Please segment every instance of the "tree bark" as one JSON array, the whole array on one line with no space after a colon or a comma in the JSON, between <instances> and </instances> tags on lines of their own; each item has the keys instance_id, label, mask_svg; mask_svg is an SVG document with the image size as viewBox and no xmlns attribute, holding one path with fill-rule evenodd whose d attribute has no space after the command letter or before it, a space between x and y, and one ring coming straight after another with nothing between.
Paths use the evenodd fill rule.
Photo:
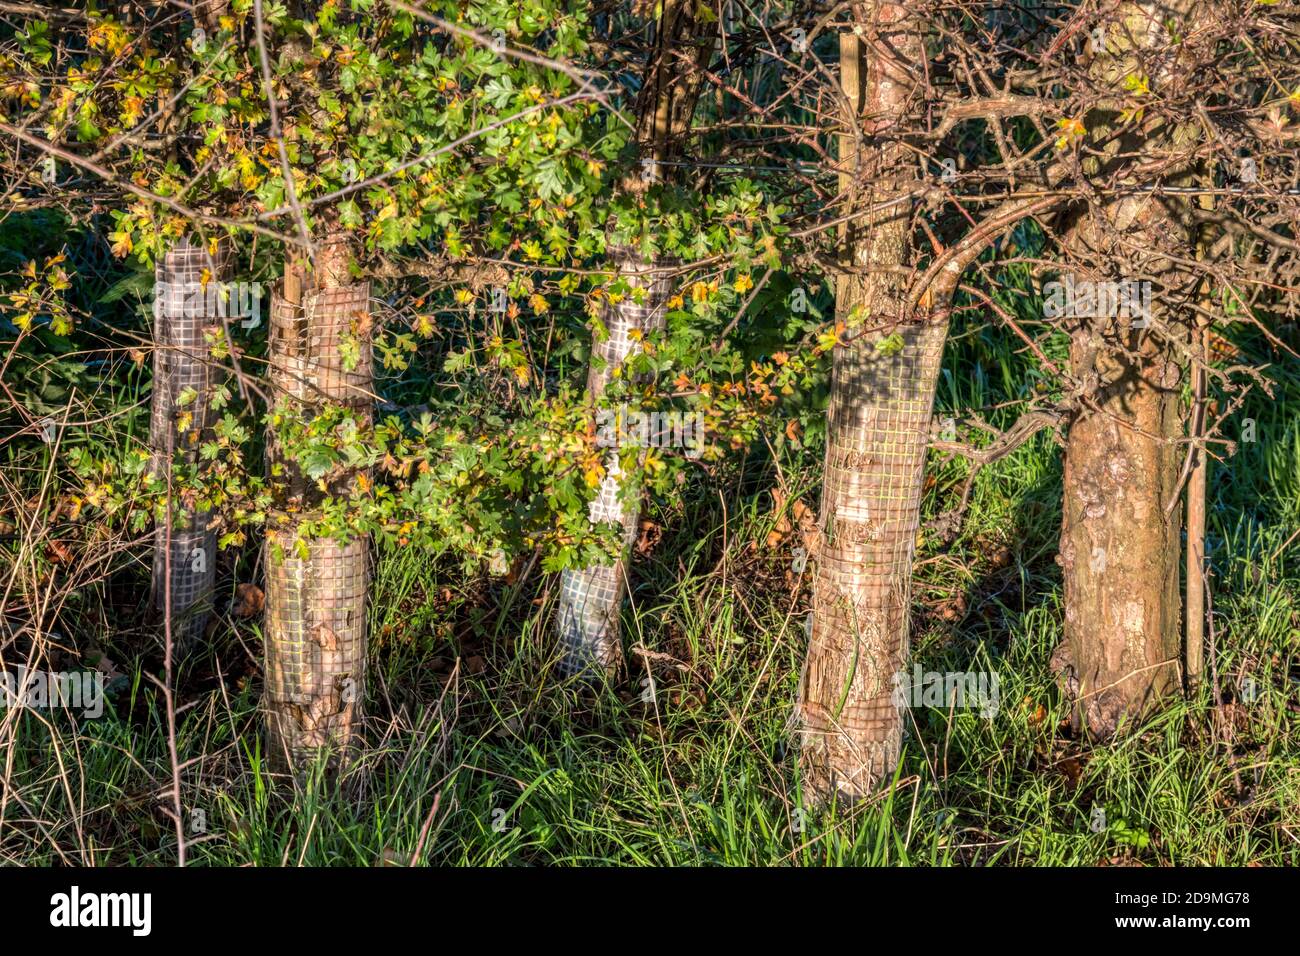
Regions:
<instances>
[{"instance_id":1,"label":"tree bark","mask_svg":"<svg viewBox=\"0 0 1300 956\"><path fill-rule=\"evenodd\" d=\"M1138 328L1131 309L1070 320L1073 376L1093 385L1069 426L1065 457L1063 524L1058 560L1063 570L1065 615L1063 639L1051 664L1072 704L1071 724L1095 739L1106 739L1141 719L1161 697L1178 690L1181 651L1179 570L1181 513L1175 502L1183 457L1179 400L1183 371L1179 355L1190 337L1181 305L1193 299L1197 280L1182 264L1193 258L1190 218L1177 202L1148 195L1112 199L1086 209L1065 235L1070 258L1091 264L1086 280L1150 283L1147 322ZM1173 5L1146 0L1118 7L1106 32L1106 45L1088 68L1118 90L1124 77L1140 68L1137 51L1166 43L1165 23L1172 15L1183 30L1194 18L1196 0L1175 0ZM1160 156L1202 133L1191 127L1171 131L1137 148ZM1097 172L1110 172L1133 157L1118 155L1113 144L1104 157L1088 159ZM1111 131L1104 113L1089 123L1090 135L1100 137ZM1176 167L1166 170L1164 181L1178 183L1190 172ZM1156 88L1166 77L1153 76Z\"/></svg>"},{"instance_id":2,"label":"tree bark","mask_svg":"<svg viewBox=\"0 0 1300 956\"><path fill-rule=\"evenodd\" d=\"M1091 324L1072 336L1071 357L1075 369L1093 367L1101 384L1094 395L1096 407L1085 407L1069 426L1065 461L1063 527L1058 559L1063 569L1065 610L1064 639L1052 661L1074 703L1071 722L1097 739L1105 739L1146 712L1155 700L1177 687L1181 637L1179 625L1179 508L1165 509L1177 490L1181 462L1179 399L1181 370L1171 349L1155 335L1139 331L1099 335Z\"/></svg>"},{"instance_id":3,"label":"tree bark","mask_svg":"<svg viewBox=\"0 0 1300 956\"><path fill-rule=\"evenodd\" d=\"M361 472L334 476L324 492L307 480L273 440L268 442L270 457L284 469L289 495L266 549L265 691L264 695L269 757L275 766L300 772L322 755L331 766L342 766L359 730L365 686L369 571L368 536L354 537L345 543L330 539L307 540L305 555L295 547L302 521L315 520L324 495L350 496L360 486ZM337 236L323 244L313 276L295 262L287 266L284 281L273 294L270 339L270 377L275 395L308 414L327 405L344 405L366 423L372 414L372 365L368 283L352 283L347 272L348 246ZM348 370L339 355L346 336L359 344L359 364Z\"/></svg>"},{"instance_id":4,"label":"tree bark","mask_svg":"<svg viewBox=\"0 0 1300 956\"><path fill-rule=\"evenodd\" d=\"M861 220L860 227L843 231L846 264L869 270L864 274L842 274L837 285L837 313L842 322L857 314L865 315L865 329L834 349L811 633L798 703L804 790L816 802L838 793L853 799L871 792L898 762L904 705L894 692L895 677L907 657L911 568L919 519L923 472L935 389L947 326L905 314L907 282L895 269L910 262L911 204L900 202ZM901 5L871 3L863 40L850 31L841 36L841 83L861 136L841 136L842 189L854 205L881 203L904 192L902 181L889 181L892 170L901 175L910 157L900 145L871 140L888 134L906 114L916 82L910 68L924 55L920 37ZM854 196L859 182L872 183L874 195Z\"/></svg>"}]
</instances>

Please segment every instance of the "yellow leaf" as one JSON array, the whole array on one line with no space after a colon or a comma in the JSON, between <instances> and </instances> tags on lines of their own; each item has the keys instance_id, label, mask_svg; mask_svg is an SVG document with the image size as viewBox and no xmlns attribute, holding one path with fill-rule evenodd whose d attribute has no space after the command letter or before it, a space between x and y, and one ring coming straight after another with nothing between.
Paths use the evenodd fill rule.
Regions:
<instances>
[{"instance_id":1,"label":"yellow leaf","mask_svg":"<svg viewBox=\"0 0 1300 956\"><path fill-rule=\"evenodd\" d=\"M1054 144L1057 149L1064 149L1072 139L1086 135L1087 130L1083 123L1077 118L1065 117L1057 120L1056 126L1063 131Z\"/></svg>"}]
</instances>

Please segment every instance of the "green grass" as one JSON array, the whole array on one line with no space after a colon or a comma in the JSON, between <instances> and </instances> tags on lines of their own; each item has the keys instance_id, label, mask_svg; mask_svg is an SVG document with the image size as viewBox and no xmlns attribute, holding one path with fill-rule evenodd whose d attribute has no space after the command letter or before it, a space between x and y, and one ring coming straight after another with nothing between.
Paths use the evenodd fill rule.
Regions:
<instances>
[{"instance_id":1,"label":"green grass","mask_svg":"<svg viewBox=\"0 0 1300 956\"><path fill-rule=\"evenodd\" d=\"M627 678L593 696L562 685L552 673L554 583L533 572L512 583L467 579L407 548L377 555L367 747L338 782L316 775L299 791L267 775L257 747L257 627L227 628L182 683L179 745L185 806L206 815L206 832L191 834L190 860L211 865L377 865L409 862L427 827L418 862L473 865L582 864L869 865L1296 864L1300 859L1300 775L1295 698L1300 594L1295 548L1272 558L1300 520L1300 381L1275 369L1277 395L1254 397L1241 415L1258 421L1259 440L1214 469L1210 535L1215 574L1215 668L1224 706L1217 708L1209 684L1193 700L1174 700L1129 737L1101 747L1068 736L1047 660L1060 635L1061 597L1054 559L1060 516L1060 452L1045 434L979 474L967 523L949 547L927 537L916 558L914 658L931 670L993 670L1000 676L1000 709L991 720L972 710L913 709L903 764L891 790L870 803L812 814L799 808L799 779L788 728L803 645L809 579L790 572L792 537L770 546L774 484L815 503L819 447L774 460L757 454L692 487L678 504L650 512L663 536L635 560L633 596L625 616L627 643L654 653L632 657ZM175 860L165 722L150 684L138 679L103 719L74 726L66 716L11 712L0 735L9 799L0 836L0 862L166 864ZM954 336L940 389L940 409L979 408L1023 398L1028 368L1004 333L980 327ZM967 466L933 456L926 517L952 507ZM109 651L138 663L125 637Z\"/></svg>"}]
</instances>

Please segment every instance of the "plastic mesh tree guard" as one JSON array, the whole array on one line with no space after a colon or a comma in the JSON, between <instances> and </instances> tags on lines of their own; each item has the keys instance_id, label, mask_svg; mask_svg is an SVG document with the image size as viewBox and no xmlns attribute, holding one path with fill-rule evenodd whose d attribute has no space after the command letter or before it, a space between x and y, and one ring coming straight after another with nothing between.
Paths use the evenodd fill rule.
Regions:
<instances>
[{"instance_id":1,"label":"plastic mesh tree guard","mask_svg":"<svg viewBox=\"0 0 1300 956\"><path fill-rule=\"evenodd\" d=\"M156 264L154 354L151 406L151 445L153 474L166 483L170 469L196 465L204 434L210 429L212 389L225 375L210 356L209 336L222 329L222 282L228 271L228 250L219 246L215 255L203 246L184 239L173 246ZM205 516L172 497L170 529L164 517L156 523L152 590L155 609L162 615L170 614L173 646L182 653L202 638L210 614L216 567L216 533L207 529Z\"/></svg>"},{"instance_id":2,"label":"plastic mesh tree guard","mask_svg":"<svg viewBox=\"0 0 1300 956\"><path fill-rule=\"evenodd\" d=\"M368 535L343 543L330 539L305 540L305 555L295 545L301 522L317 518L321 495L274 446L268 453L284 465L291 482L284 522L275 527L275 540L266 547L265 696L269 756L277 765L300 769L323 751L335 765L343 761L359 727L364 696L367 636L367 594L370 580ZM286 270L286 283L276 289L272 299L270 378L276 400L287 399L308 415L328 403L347 406L368 422L372 413L372 360L369 331L369 284L362 283L324 290L301 290L301 277ZM337 478L328 489L331 494L348 494L355 488L358 472ZM341 356L347 352L360 355L356 366L349 369ZM350 338L358 348L344 349Z\"/></svg>"},{"instance_id":3,"label":"plastic mesh tree guard","mask_svg":"<svg viewBox=\"0 0 1300 956\"><path fill-rule=\"evenodd\" d=\"M621 660L619 613L626 582L626 557L636 534L640 509L620 500L619 491L624 479L616 447L606 455L606 473L588 510L592 523L615 522L623 526L622 553L618 559L581 569L562 571L557 622L561 673L566 676L609 674L616 670ZM626 249L612 252L620 275L632 286L647 290L640 304L630 295L605 308L604 319L609 338L593 344L593 361L588 380L588 392L597 399L603 394L615 368L625 362L639 346L631 333L636 329L645 334L665 327L664 304L671 293L672 283L662 272L667 262L647 263Z\"/></svg>"},{"instance_id":4,"label":"plastic mesh tree guard","mask_svg":"<svg viewBox=\"0 0 1300 956\"><path fill-rule=\"evenodd\" d=\"M805 760L837 790L855 795L869 791L899 758L904 701L895 690L895 675L902 671L909 652L908 627L911 573L934 394L946 336L944 323L912 323L893 330L902 339L902 348L879 347L888 335L862 336L854 345L835 348L820 520L823 534L816 565L812 625L808 655L801 681L799 707Z\"/></svg>"},{"instance_id":5,"label":"plastic mesh tree guard","mask_svg":"<svg viewBox=\"0 0 1300 956\"><path fill-rule=\"evenodd\" d=\"M288 546L278 558L268 548L265 632L266 650L266 692L270 753L278 763L300 768L324 749L334 756L343 756L357 729L365 677L368 570L368 539L355 538L345 545L329 539L311 541L305 559Z\"/></svg>"},{"instance_id":6,"label":"plastic mesh tree guard","mask_svg":"<svg viewBox=\"0 0 1300 956\"><path fill-rule=\"evenodd\" d=\"M910 65L923 53L921 35L905 6L853 10L854 27L840 33L840 82L845 112L839 138L840 192L848 208L862 207L864 216L840 224L840 259L846 268L836 281L837 314L849 324L855 314L873 323L834 349L812 614L795 718L799 728L804 793L820 803L838 793L852 800L868 794L895 765L900 751L905 703L898 680L908 653L910 583L935 388L946 335L946 319L905 312L912 217L903 170L907 150L886 134L907 111L918 82Z\"/></svg>"}]
</instances>

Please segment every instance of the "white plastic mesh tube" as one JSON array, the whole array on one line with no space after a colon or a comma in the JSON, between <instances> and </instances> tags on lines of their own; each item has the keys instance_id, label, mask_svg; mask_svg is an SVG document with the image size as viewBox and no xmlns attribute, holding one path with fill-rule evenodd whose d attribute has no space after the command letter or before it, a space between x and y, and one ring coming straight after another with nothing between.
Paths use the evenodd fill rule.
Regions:
<instances>
[{"instance_id":1,"label":"white plastic mesh tube","mask_svg":"<svg viewBox=\"0 0 1300 956\"><path fill-rule=\"evenodd\" d=\"M636 536L640 509L620 500L619 491L624 479L616 446L607 454L605 475L588 511L592 523L613 522L623 525L622 555L616 560L562 573L557 621L561 673L566 676L612 674L622 661L619 616L626 583L626 556ZM672 287L663 270L666 263L648 263L626 249L613 252L620 274L631 286L646 289L646 294L639 303L630 295L606 308L604 318L609 337L593 344L593 362L588 381L588 393L599 399L616 368L625 362L638 347L634 329L646 334L664 328L665 303Z\"/></svg>"},{"instance_id":2,"label":"white plastic mesh tube","mask_svg":"<svg viewBox=\"0 0 1300 956\"><path fill-rule=\"evenodd\" d=\"M156 263L154 369L151 404L151 445L153 473L165 482L172 467L196 464L203 437L210 427L212 390L223 373L210 357L208 336L221 328L221 284L228 268L223 248L214 254L202 246L182 239ZM170 528L165 518L156 523L152 590L155 608L161 615L169 615L173 644L180 653L190 649L202 638L210 614L216 567L216 533L207 529L204 515L181 503L178 495L172 495Z\"/></svg>"}]
</instances>

